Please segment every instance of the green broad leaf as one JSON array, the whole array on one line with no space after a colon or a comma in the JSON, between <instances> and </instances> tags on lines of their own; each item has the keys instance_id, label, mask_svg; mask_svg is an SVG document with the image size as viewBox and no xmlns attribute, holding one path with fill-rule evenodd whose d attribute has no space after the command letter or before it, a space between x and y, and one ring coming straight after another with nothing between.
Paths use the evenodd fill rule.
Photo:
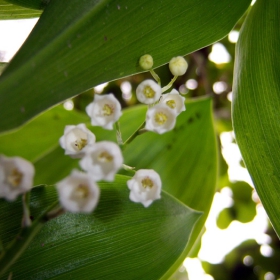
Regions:
<instances>
[{"instance_id":1,"label":"green broad leaf","mask_svg":"<svg viewBox=\"0 0 280 280\"><path fill-rule=\"evenodd\" d=\"M204 213L194 229L188 246L168 272L163 279L167 279L181 264L203 229L215 191L217 174L217 149L212 117L211 99L200 99L186 102L186 110L178 116L175 130L162 135L148 132L138 137L124 149L124 155L125 163L138 168L153 168L160 174L163 184L163 189L170 193L187 205ZM70 125L81 121L75 112L66 112L70 118L57 118L58 123L60 119L63 124L49 124L57 129L49 130L50 138L43 146L39 141L34 143L34 150L39 152L33 156L31 150L27 156L34 161L36 171L35 184L54 184L69 174L74 167L78 168L78 162L65 155L63 149L58 146L58 139L62 135L64 123L68 120ZM54 107L17 131L0 137L0 147L6 146L1 143L18 142L14 139L22 139L9 151L9 155L24 155L23 147L28 144L29 140L25 135L41 135L45 132L47 123L52 121L54 114L64 115L62 107ZM138 106L123 111L120 123L123 139L127 139L144 120L147 108L143 106ZM116 141L115 131L110 131L97 127L88 126L96 136L97 141L107 140ZM50 145L53 149L47 149Z\"/></svg>"},{"instance_id":2,"label":"green broad leaf","mask_svg":"<svg viewBox=\"0 0 280 280\"><path fill-rule=\"evenodd\" d=\"M201 231L208 215L216 187L217 171L217 156L216 139L213 126L212 111L212 104L209 98L186 102L186 111L181 113L177 118L176 128L173 131L160 135L150 132L148 132L138 137L124 149L124 153L125 163L138 169L144 168L145 169L150 168L155 170L160 174L163 184L163 189L190 207L204 213L194 230L190 244L185 250L177 262L166 275L166 280L183 261ZM145 118L146 108L140 107L124 115L121 121L121 128L125 140L132 131L126 131L127 123L133 123L135 127L140 124Z\"/></svg>"},{"instance_id":3,"label":"green broad leaf","mask_svg":"<svg viewBox=\"0 0 280 280\"><path fill-rule=\"evenodd\" d=\"M13 279L105 279L159 279L177 259L188 241L193 227L201 214L187 207L171 196L163 192L161 199L154 202L148 209L139 204L134 203L129 200L129 191L125 183L130 177L117 176L115 183L100 183L101 193L101 198L95 211L90 215L75 214L67 213L47 223L35 238L22 256L12 267ZM5 245L17 232L20 218L21 206L19 202L9 203L2 200L0 204L0 234ZM38 217L41 210L58 198L55 190L51 187L39 187L32 190L31 209L34 218ZM7 274L0 279L7 279Z\"/></svg>"},{"instance_id":4,"label":"green broad leaf","mask_svg":"<svg viewBox=\"0 0 280 280\"><path fill-rule=\"evenodd\" d=\"M1 74L6 66L7 66L7 63L1 62L0 63L0 76Z\"/></svg>"},{"instance_id":5,"label":"green broad leaf","mask_svg":"<svg viewBox=\"0 0 280 280\"><path fill-rule=\"evenodd\" d=\"M256 203L252 199L252 187L247 183L243 181L236 181L238 182L228 184L231 188L232 192L233 205L229 207L222 210L219 214L217 220L217 224L219 228L224 229L228 227L233 220L236 220L242 223L247 223L252 221L256 215Z\"/></svg>"},{"instance_id":6,"label":"green broad leaf","mask_svg":"<svg viewBox=\"0 0 280 280\"><path fill-rule=\"evenodd\" d=\"M51 1L44 11L38 22L29 37L4 72L0 78L0 131L10 130L21 125L46 109L68 98L78 94L100 83L134 74L142 71L138 65L139 58L147 52L154 57L154 68L167 63L173 56L184 55L206 46L224 37L232 28L248 7L252 0L208 0L200 1L194 0L182 1L164 0L158 5L154 1L106 0L101 1L91 0L87 1L69 0L66 6L64 1ZM24 107L24 114L20 109Z\"/></svg>"},{"instance_id":7,"label":"green broad leaf","mask_svg":"<svg viewBox=\"0 0 280 280\"><path fill-rule=\"evenodd\" d=\"M44 8L51 0L5 0L8 2L12 3L16 5L25 7L34 9L38 9L40 10Z\"/></svg>"},{"instance_id":8,"label":"green broad leaf","mask_svg":"<svg viewBox=\"0 0 280 280\"><path fill-rule=\"evenodd\" d=\"M236 55L233 91L234 95L233 102L233 123L237 141L247 168L251 176L258 194L274 228L280 237L280 209L279 205L280 193L279 187L280 183L280 175L279 171L280 163L280 115L279 111L280 105L280 82L279 78L280 70L280 56L279 52L280 44L280 20L279 16L280 2L276 0L268 1L262 0L258 0L252 8L245 22L241 32L237 46Z\"/></svg>"},{"instance_id":9,"label":"green broad leaf","mask_svg":"<svg viewBox=\"0 0 280 280\"><path fill-rule=\"evenodd\" d=\"M20 156L30 161L35 162L54 150L58 145L59 138L63 135L65 126L68 125L76 125L80 123L84 123L89 121L89 118L85 114L74 111L68 111L63 108L63 106L57 106L45 112L31 122L30 122L18 130L0 136L0 153L4 154L7 156Z\"/></svg>"},{"instance_id":10,"label":"green broad leaf","mask_svg":"<svg viewBox=\"0 0 280 280\"><path fill-rule=\"evenodd\" d=\"M29 18L39 17L41 15L41 11L36 10L12 4L11 1L7 2L9 1L0 0L0 20L22 19Z\"/></svg>"}]
</instances>

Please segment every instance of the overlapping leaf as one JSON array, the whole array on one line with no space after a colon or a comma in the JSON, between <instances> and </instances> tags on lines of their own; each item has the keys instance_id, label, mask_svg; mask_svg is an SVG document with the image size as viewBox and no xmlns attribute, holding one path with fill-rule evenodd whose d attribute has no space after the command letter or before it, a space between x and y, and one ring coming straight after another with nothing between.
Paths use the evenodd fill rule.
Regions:
<instances>
[{"instance_id":1,"label":"overlapping leaf","mask_svg":"<svg viewBox=\"0 0 280 280\"><path fill-rule=\"evenodd\" d=\"M211 114L211 103L209 98L187 102L187 110L178 117L175 130L162 135L157 135L150 132L140 136L133 142L126 147L124 151L125 163L130 164L138 169L143 168L152 168L160 173L163 183L163 188L189 206L205 213L196 226L189 246L166 275L169 276L181 263L199 234L207 216L215 190L217 167L216 145ZM49 117L52 126L60 129L48 130L48 138L43 146L39 143L34 149L39 154L45 154L45 156L32 156L32 150L25 154L35 161L36 172L35 184L53 184L67 175L74 167L78 167L77 162L63 154L63 150L59 146L50 151L47 149L49 141L57 141L62 134L62 125L67 121L71 124L80 122L80 117L73 112L69 113L69 119L65 116L63 107L55 108L39 117L18 131L0 137L0 144L7 143L13 139L15 146L10 151L8 144L6 151L9 155L17 153L21 155L25 153L22 149L23 145L28 145L28 139L22 139L23 143L14 141L28 134L41 136L46 131L44 123L48 123ZM126 110L121 118L121 128L124 140L135 131L134 130L144 121L146 110L145 106L140 106ZM115 132L95 127L89 127L95 134L98 141L106 139L115 141ZM54 118L55 114L62 118ZM40 146L42 151L38 152Z\"/></svg>"},{"instance_id":2,"label":"overlapping leaf","mask_svg":"<svg viewBox=\"0 0 280 280\"><path fill-rule=\"evenodd\" d=\"M216 185L217 169L217 156L215 135L213 129L213 123L211 113L211 99L202 99L200 100L187 103L186 108L186 112L181 113L177 119L177 123L175 129L171 132L161 135L150 133L140 136L125 149L124 154L127 164L138 168L151 168L156 170L161 175L164 189L181 201L187 205L197 210L204 212L204 214L195 228L191 245L193 245L203 226L209 212ZM144 118L145 111L139 108L139 110L134 112L134 116L128 114L123 117L129 122L140 123ZM191 247L190 245L178 260L177 265L184 260ZM167 273L167 277L172 274Z\"/></svg>"},{"instance_id":3,"label":"overlapping leaf","mask_svg":"<svg viewBox=\"0 0 280 280\"><path fill-rule=\"evenodd\" d=\"M49 0L6 0L6 1L14 4L20 6L26 7L28 8L41 10L51 1Z\"/></svg>"},{"instance_id":4,"label":"overlapping leaf","mask_svg":"<svg viewBox=\"0 0 280 280\"><path fill-rule=\"evenodd\" d=\"M280 102L280 82L279 78L280 72L280 56L279 52L280 44L280 19L279 15L280 7L280 2L276 0L268 1L262 0L258 0L250 12L245 22L241 32L239 41L237 46L234 78L233 121L236 137L244 160L254 182L256 189L272 223L279 237L280 234L280 210L279 206L280 192L279 188L280 182L280 116L279 112Z\"/></svg>"},{"instance_id":5,"label":"overlapping leaf","mask_svg":"<svg viewBox=\"0 0 280 280\"><path fill-rule=\"evenodd\" d=\"M0 20L20 19L31 18L38 17L41 15L41 11L36 10L12 4L12 3L2 0L0 0Z\"/></svg>"},{"instance_id":6,"label":"overlapping leaf","mask_svg":"<svg viewBox=\"0 0 280 280\"><path fill-rule=\"evenodd\" d=\"M67 279L71 278L78 279L159 279L178 257L188 241L191 231L200 214L188 208L175 199L165 193L162 194L162 198L147 209L141 205L133 203L128 199L129 191L126 185L127 177L119 176L114 183L101 184L101 199L97 208L92 215L65 214L46 224L20 259L13 267L13 279L48 279L52 278ZM15 234L20 218L21 207L19 203L9 204L1 200L0 223L0 232L5 244ZM42 206L47 206L58 196L51 186L46 188L34 188L30 206L35 219ZM7 279L6 276L0 279Z\"/></svg>"},{"instance_id":7,"label":"overlapping leaf","mask_svg":"<svg viewBox=\"0 0 280 280\"><path fill-rule=\"evenodd\" d=\"M194 0L182 1L163 0L158 6L154 1L104 0L92 0L88 1L72 0L66 3L62 1L53 1L46 7L35 28L21 49L0 78L0 131L12 129L24 123L47 108L98 84L107 81L120 78L141 71L138 65L138 61L141 55L149 53L153 56L156 67L168 62L173 55L184 55L217 41L228 33L249 5L250 0L206 0L200 1Z\"/></svg>"}]
</instances>

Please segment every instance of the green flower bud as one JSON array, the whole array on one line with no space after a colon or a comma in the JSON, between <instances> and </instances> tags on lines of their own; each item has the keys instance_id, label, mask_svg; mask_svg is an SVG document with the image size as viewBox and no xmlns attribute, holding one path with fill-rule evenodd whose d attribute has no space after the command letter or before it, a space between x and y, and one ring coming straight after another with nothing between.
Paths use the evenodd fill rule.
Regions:
<instances>
[{"instance_id":1,"label":"green flower bud","mask_svg":"<svg viewBox=\"0 0 280 280\"><path fill-rule=\"evenodd\" d=\"M147 54L142 56L141 55L139 62L140 67L145 70L148 70L152 68L153 66L153 59L151 55Z\"/></svg>"}]
</instances>

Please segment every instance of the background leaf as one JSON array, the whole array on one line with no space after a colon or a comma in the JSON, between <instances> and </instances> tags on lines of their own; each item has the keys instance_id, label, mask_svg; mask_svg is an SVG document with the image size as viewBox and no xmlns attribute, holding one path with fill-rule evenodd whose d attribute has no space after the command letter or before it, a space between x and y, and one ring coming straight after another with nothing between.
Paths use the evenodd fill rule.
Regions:
<instances>
[{"instance_id":1,"label":"background leaf","mask_svg":"<svg viewBox=\"0 0 280 280\"><path fill-rule=\"evenodd\" d=\"M165 280L180 266L202 229L208 214L215 190L217 173L217 159L216 142L213 124L210 99L206 98L186 102L186 111L178 116L175 130L162 135L149 132L137 137L124 151L125 163L134 166L138 169L143 168L152 168L159 172L163 182L163 188L187 205L204 213L193 231L190 243L176 263L165 276ZM64 155L64 151L58 146L58 139L62 134L63 126L67 120L68 124L79 123L81 117L74 112L67 112L60 106L50 110L15 132L0 137L0 147L5 147L8 155L26 155L34 159L36 171L35 184L54 184L70 173L73 168L78 166L78 162ZM145 119L146 106L137 106L130 109L125 110L120 120L121 129L124 140L131 135L134 131ZM89 126L96 136L97 141L106 140L116 141L115 131L109 131L96 127ZM36 138L46 133L48 140L45 145L38 142L38 147L34 141L34 151L39 151L33 156L26 136L31 135ZM50 126L56 129L45 129L50 118ZM14 148L9 146L8 142L15 142ZM27 152L23 149L25 145L31 151ZM14 139L22 139L18 144ZM69 117L63 118L64 114L69 114ZM52 151L46 148L52 146ZM61 118L54 118L57 114ZM51 138L54 143L50 144ZM39 147L43 148L41 153Z\"/></svg>"},{"instance_id":2,"label":"background leaf","mask_svg":"<svg viewBox=\"0 0 280 280\"><path fill-rule=\"evenodd\" d=\"M279 237L280 234L280 210L279 205L280 193L279 189L280 181L280 175L279 171L280 161L280 115L279 111L280 105L280 96L279 98L280 86L279 78L280 70L280 56L279 52L280 44L280 33L279 29L280 21L279 13L280 9L280 2L275 0L271 1L258 0L250 12L243 26L237 46L234 78L233 121L237 142L240 148L243 158L252 178L259 196Z\"/></svg>"},{"instance_id":3,"label":"background leaf","mask_svg":"<svg viewBox=\"0 0 280 280\"><path fill-rule=\"evenodd\" d=\"M154 57L155 68L167 62L175 55L183 55L215 42L227 34L245 11L252 0L198 0L179 1L163 0L160 5L155 5L153 1L105 0L98 2L94 0L87 1L71 0L67 5L62 1L51 1L47 7L27 40L0 78L0 132L17 127L47 108L103 82L133 74L141 71L138 65L138 61L141 55L149 53ZM25 108L23 113L20 108Z\"/></svg>"},{"instance_id":4,"label":"background leaf","mask_svg":"<svg viewBox=\"0 0 280 280\"><path fill-rule=\"evenodd\" d=\"M78 279L158 279L178 257L188 241L191 231L200 214L188 208L178 201L165 193L162 194L162 199L154 202L149 208L145 208L141 205L133 203L128 199L129 191L126 185L128 177L118 176L114 183L100 183L101 191L101 199L97 208L92 215L65 214L47 223L36 237L21 258L13 267L13 279L48 279L52 278L67 279L71 278ZM20 203L7 203L2 200L0 206L0 235L6 243L15 234L19 224L21 209ZM40 211L41 207L49 205L58 196L52 187L46 188L35 188L32 192L32 213L35 219Z\"/></svg>"},{"instance_id":5,"label":"background leaf","mask_svg":"<svg viewBox=\"0 0 280 280\"><path fill-rule=\"evenodd\" d=\"M7 63L0 62L0 76L1 74L6 66L7 66Z\"/></svg>"},{"instance_id":6,"label":"background leaf","mask_svg":"<svg viewBox=\"0 0 280 280\"><path fill-rule=\"evenodd\" d=\"M224 229L228 227L233 220L236 220L242 223L247 223L253 220L256 215L256 203L252 199L252 187L247 183L243 181L236 181L238 182L228 184L232 192L233 205L222 210L219 214L217 220L217 224L219 228Z\"/></svg>"},{"instance_id":7,"label":"background leaf","mask_svg":"<svg viewBox=\"0 0 280 280\"><path fill-rule=\"evenodd\" d=\"M44 8L51 0L5 0L8 2L21 6L34 9L39 9L39 10Z\"/></svg>"},{"instance_id":8,"label":"background leaf","mask_svg":"<svg viewBox=\"0 0 280 280\"><path fill-rule=\"evenodd\" d=\"M181 113L177 118L176 126L174 130L163 135L159 135L149 132L137 137L132 143L127 146L124 152L125 163L138 169L143 168L151 168L156 170L162 178L164 190L171 194L184 203L189 206L204 213L195 228L189 245L173 267L171 267L169 272L165 275L166 279L174 272L174 268L181 264L199 235L207 218L215 191L217 175L217 155L215 133L214 134L211 106L212 104L209 98L192 101L188 101L186 105L186 112ZM123 132L123 138L126 139L132 132L132 126L127 125L132 123L134 126L138 127L145 118L146 107L140 106L138 108L130 109L123 116L121 120L121 128ZM97 138L109 138L111 133L105 132L106 136L96 133Z\"/></svg>"},{"instance_id":9,"label":"background leaf","mask_svg":"<svg viewBox=\"0 0 280 280\"><path fill-rule=\"evenodd\" d=\"M151 133L139 137L127 147L124 153L127 164L139 168L152 168L159 172L164 183L164 189L181 201L192 208L203 212L203 215L194 229L191 241L179 259L166 275L166 277L170 276L173 272L174 267L179 266L187 255L193 244L202 230L210 209L216 186L217 172L217 160L216 141L214 133L210 99L202 99L190 103L186 105L186 112L181 113L177 118L176 128L171 132L161 135ZM152 145L152 149L148 148Z\"/></svg>"},{"instance_id":10,"label":"background leaf","mask_svg":"<svg viewBox=\"0 0 280 280\"><path fill-rule=\"evenodd\" d=\"M66 125L76 125L80 123L90 122L88 116L83 113L80 113L76 111L68 111L63 108L63 106L57 106L45 112L28 124L16 131L5 134L0 137L0 151L7 156L20 156L30 161L34 162L54 149L58 147L59 138L63 135L64 129Z\"/></svg>"},{"instance_id":11,"label":"background leaf","mask_svg":"<svg viewBox=\"0 0 280 280\"><path fill-rule=\"evenodd\" d=\"M0 20L20 19L31 18L38 17L41 15L41 11L36 10L27 8L12 4L12 3L2 0L0 0Z\"/></svg>"}]
</instances>

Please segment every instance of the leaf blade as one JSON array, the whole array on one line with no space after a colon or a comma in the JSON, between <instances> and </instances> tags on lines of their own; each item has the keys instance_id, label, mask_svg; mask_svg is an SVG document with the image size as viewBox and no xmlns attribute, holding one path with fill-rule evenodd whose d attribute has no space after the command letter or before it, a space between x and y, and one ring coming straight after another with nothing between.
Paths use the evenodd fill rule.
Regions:
<instances>
[{"instance_id":1,"label":"leaf blade","mask_svg":"<svg viewBox=\"0 0 280 280\"><path fill-rule=\"evenodd\" d=\"M128 200L129 191L126 185L127 177L118 176L115 183L108 183L100 184L102 192L98 207L92 215L82 215L66 214L48 223L34 240L23 256L13 267L13 279L22 279L32 277L32 279L46 279L53 278L66 279L70 277L86 279L90 277L106 279L123 279L127 276L131 279L142 279L148 275L150 279L157 279L177 257L183 246L187 241L192 227L201 214L186 207L175 199L164 193L161 200L157 201L150 207L146 209L141 205L133 203ZM42 193L42 188L33 189L34 194L32 201L33 211L44 194L44 204L56 198L56 192L49 188ZM14 223L6 217L0 223ZM15 207L8 204L8 208ZM2 225L0 231L4 230ZM1 205L3 211L3 201Z\"/></svg>"},{"instance_id":2,"label":"leaf blade","mask_svg":"<svg viewBox=\"0 0 280 280\"><path fill-rule=\"evenodd\" d=\"M196 0L174 2L170 0L166 0L159 6L150 1L134 1L133 6L129 0L113 1L99 1L93 0L81 3L77 0L72 0L71 5L66 6L60 1L52 1L45 9L38 23L24 45L2 75L0 79L0 110L4 117L0 119L0 130L3 131L17 127L47 108L103 82L116 79L142 71L138 66L138 60L144 53L149 53L154 57L155 68L169 61L172 56L186 54L210 44L216 41L228 33L250 4L249 0L244 1L210 0L197 2ZM12 110L9 121L6 120L7 106ZM24 115L20 110L21 106L25 108Z\"/></svg>"},{"instance_id":3,"label":"leaf blade","mask_svg":"<svg viewBox=\"0 0 280 280\"><path fill-rule=\"evenodd\" d=\"M255 187L274 228L279 236L280 232L279 203L280 194L279 189L280 178L279 177L279 149L280 145L279 140L279 131L280 131L278 110L280 103L279 94L280 86L278 78L280 70L278 49L280 45L279 36L279 11L280 7L279 2L275 1L266 2L259 0L252 8L244 24L236 50L236 63L233 90L234 95L233 104L233 121L237 142L241 151L243 158L253 180Z\"/></svg>"},{"instance_id":4,"label":"leaf blade","mask_svg":"<svg viewBox=\"0 0 280 280\"><path fill-rule=\"evenodd\" d=\"M3 0L0 0L0 20L22 19L38 17L41 15L41 11L36 10L22 7L8 2Z\"/></svg>"}]
</instances>

